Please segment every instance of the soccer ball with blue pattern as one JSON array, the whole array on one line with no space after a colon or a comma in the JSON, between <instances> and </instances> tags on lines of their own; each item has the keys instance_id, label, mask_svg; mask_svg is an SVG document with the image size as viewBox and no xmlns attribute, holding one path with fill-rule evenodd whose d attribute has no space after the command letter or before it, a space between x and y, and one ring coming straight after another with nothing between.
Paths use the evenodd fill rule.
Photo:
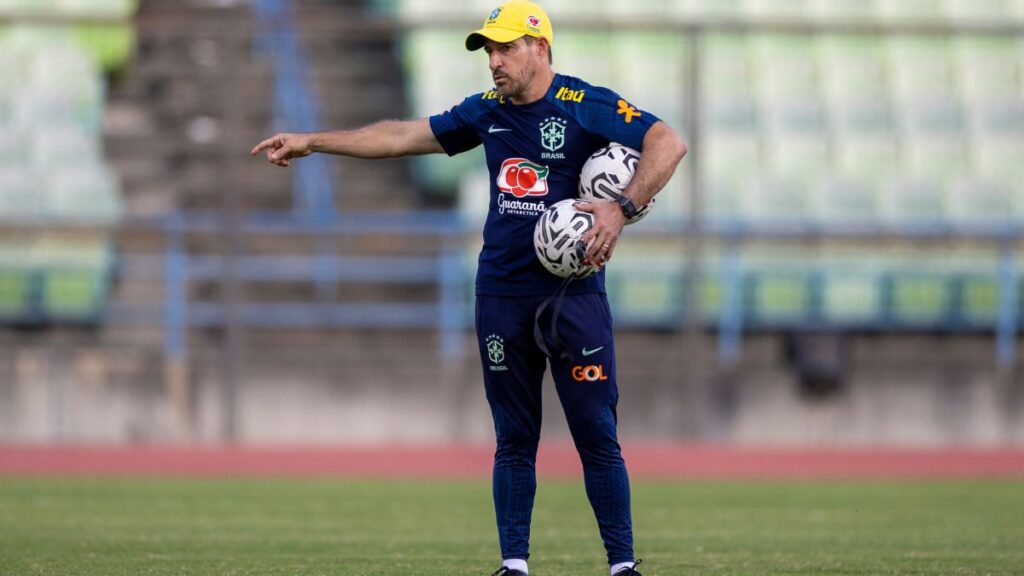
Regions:
<instances>
[{"instance_id":1,"label":"soccer ball with blue pattern","mask_svg":"<svg viewBox=\"0 0 1024 576\"><path fill-rule=\"evenodd\" d=\"M587 247L582 240L583 235L593 226L594 218L592 214L577 209L577 205L584 202L574 199L566 199L552 205L538 218L534 233L534 245L537 257L549 272L563 278L573 277L579 279L587 277L597 272L601 268L591 265L583 265Z\"/></svg>"},{"instance_id":2,"label":"soccer ball with blue pattern","mask_svg":"<svg viewBox=\"0 0 1024 576\"><path fill-rule=\"evenodd\" d=\"M589 201L616 201L633 176L640 159L640 151L615 143L611 143L590 156L581 170L579 186L579 194L581 199ZM649 214L654 204L654 198L645 205L640 207L635 217L626 220L627 225L640 221Z\"/></svg>"}]
</instances>

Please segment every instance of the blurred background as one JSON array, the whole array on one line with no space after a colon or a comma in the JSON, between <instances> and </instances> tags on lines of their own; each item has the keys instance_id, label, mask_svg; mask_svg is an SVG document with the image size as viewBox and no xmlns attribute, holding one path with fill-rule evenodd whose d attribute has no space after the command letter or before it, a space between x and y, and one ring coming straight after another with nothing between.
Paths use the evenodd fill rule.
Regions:
<instances>
[{"instance_id":1,"label":"blurred background","mask_svg":"<svg viewBox=\"0 0 1024 576\"><path fill-rule=\"evenodd\" d=\"M491 86L485 56L464 51L463 39L497 4L496 0L0 0L0 124L8 142L0 159L0 443L487 443L493 434L472 327L472 283L489 188L481 153L376 162L312 156L284 171L247 155L252 146L274 132L355 127L381 119L431 115ZM685 136L691 150L647 221L628 229L607 276L617 331L621 437L630 440L693 440L765 445L1024 446L1024 389L1017 343L1024 312L1024 5L1023 0L547 0L555 31L555 70L611 87ZM552 386L547 386L545 438L569 438Z\"/></svg>"}]
</instances>

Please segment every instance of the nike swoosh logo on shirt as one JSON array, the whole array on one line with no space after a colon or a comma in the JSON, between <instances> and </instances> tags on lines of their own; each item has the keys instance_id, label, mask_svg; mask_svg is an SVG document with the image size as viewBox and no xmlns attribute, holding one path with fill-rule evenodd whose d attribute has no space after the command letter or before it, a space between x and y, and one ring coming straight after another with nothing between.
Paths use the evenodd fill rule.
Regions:
<instances>
[{"instance_id":1,"label":"nike swoosh logo on shirt","mask_svg":"<svg viewBox=\"0 0 1024 576\"><path fill-rule=\"evenodd\" d=\"M511 131L511 129L504 128L500 128L494 127L496 126L492 124L489 128L488 132L492 134L494 133L507 131Z\"/></svg>"},{"instance_id":2,"label":"nike swoosh logo on shirt","mask_svg":"<svg viewBox=\"0 0 1024 576\"><path fill-rule=\"evenodd\" d=\"M582 351L582 355L585 356L589 356L596 353L600 351L605 347L603 346L592 350L587 350L585 347Z\"/></svg>"}]
</instances>

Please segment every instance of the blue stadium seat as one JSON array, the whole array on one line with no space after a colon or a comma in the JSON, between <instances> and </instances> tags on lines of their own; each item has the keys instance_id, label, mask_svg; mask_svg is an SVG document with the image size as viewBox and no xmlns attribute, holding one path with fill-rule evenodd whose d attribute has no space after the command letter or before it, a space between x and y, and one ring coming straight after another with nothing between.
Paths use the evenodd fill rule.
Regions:
<instances>
[{"instance_id":1,"label":"blue stadium seat","mask_svg":"<svg viewBox=\"0 0 1024 576\"><path fill-rule=\"evenodd\" d=\"M822 256L818 263L821 291L821 316L823 321L829 325L851 328L869 328L879 326L884 320L883 282L884 270L875 255L857 251L850 252L832 251Z\"/></svg>"},{"instance_id":2,"label":"blue stadium seat","mask_svg":"<svg viewBox=\"0 0 1024 576\"><path fill-rule=\"evenodd\" d=\"M964 328L981 328L990 329L996 325L1000 307L998 255L994 250L972 249L968 251L959 251L947 256L947 260L953 285L955 325Z\"/></svg>"},{"instance_id":3,"label":"blue stadium seat","mask_svg":"<svg viewBox=\"0 0 1024 576\"><path fill-rule=\"evenodd\" d=\"M40 259L45 263L41 266L40 291L41 309L46 318L52 321L93 323L99 320L110 291L112 257L110 248L101 241L87 241L72 245L65 244L63 240L54 242L45 242L39 247Z\"/></svg>"},{"instance_id":4,"label":"blue stadium seat","mask_svg":"<svg viewBox=\"0 0 1024 576\"><path fill-rule=\"evenodd\" d=\"M888 275L890 286L890 319L898 326L909 328L919 328L932 329L947 325L953 316L954 294L953 285L946 262L929 251L922 253L908 253L900 256L894 255L887 258Z\"/></svg>"},{"instance_id":5,"label":"blue stadium seat","mask_svg":"<svg viewBox=\"0 0 1024 576\"><path fill-rule=\"evenodd\" d=\"M31 267L23 246L8 242L0 243L0 322L29 321L34 316L34 280Z\"/></svg>"},{"instance_id":6,"label":"blue stadium seat","mask_svg":"<svg viewBox=\"0 0 1024 576\"><path fill-rule=\"evenodd\" d=\"M646 241L636 246L625 238L617 249L615 263L610 265L606 276L608 292L617 318L634 325L671 328L678 326L682 315L683 292L681 253L678 246L669 244L660 246L656 242Z\"/></svg>"},{"instance_id":7,"label":"blue stadium seat","mask_svg":"<svg viewBox=\"0 0 1024 576\"><path fill-rule=\"evenodd\" d=\"M755 250L748 250L743 259L743 296L746 321L750 326L773 327L802 326L811 321L815 305L814 268L806 254L798 251L771 253L760 253Z\"/></svg>"}]
</instances>

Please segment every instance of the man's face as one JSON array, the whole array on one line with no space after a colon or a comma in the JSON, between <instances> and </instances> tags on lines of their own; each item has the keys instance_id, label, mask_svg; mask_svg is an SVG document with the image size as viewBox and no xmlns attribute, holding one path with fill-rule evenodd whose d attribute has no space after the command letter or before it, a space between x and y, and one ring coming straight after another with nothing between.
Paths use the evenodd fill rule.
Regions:
<instances>
[{"instance_id":1,"label":"man's face","mask_svg":"<svg viewBox=\"0 0 1024 576\"><path fill-rule=\"evenodd\" d=\"M497 92L506 98L515 99L524 94L537 76L543 53L539 39L529 43L524 36L512 42L500 43L487 39L484 49L489 57L489 65Z\"/></svg>"}]
</instances>

